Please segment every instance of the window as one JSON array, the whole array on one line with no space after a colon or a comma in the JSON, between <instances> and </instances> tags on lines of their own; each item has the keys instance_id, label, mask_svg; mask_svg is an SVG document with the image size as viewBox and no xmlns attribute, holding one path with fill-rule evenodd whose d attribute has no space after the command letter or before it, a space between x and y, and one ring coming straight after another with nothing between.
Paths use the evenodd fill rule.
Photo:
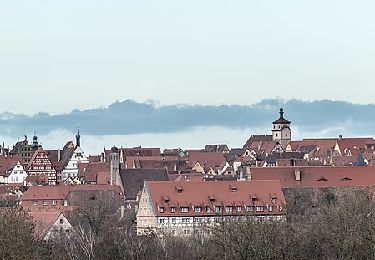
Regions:
<instances>
[{"instance_id":1,"label":"window","mask_svg":"<svg viewBox=\"0 0 375 260\"><path fill-rule=\"evenodd\" d=\"M175 213L176 212L176 208L175 207L171 207L170 211L171 209L171 213Z\"/></svg>"},{"instance_id":2,"label":"window","mask_svg":"<svg viewBox=\"0 0 375 260\"><path fill-rule=\"evenodd\" d=\"M38 204L38 202L36 201L31 202L33 203L33 206L37 206Z\"/></svg>"},{"instance_id":3,"label":"window","mask_svg":"<svg viewBox=\"0 0 375 260\"><path fill-rule=\"evenodd\" d=\"M60 224L63 224L64 220L63 222L63 219L58 220L60 221Z\"/></svg>"},{"instance_id":4,"label":"window","mask_svg":"<svg viewBox=\"0 0 375 260\"><path fill-rule=\"evenodd\" d=\"M165 224L165 219L161 218L159 220L160 225L161 224Z\"/></svg>"},{"instance_id":5,"label":"window","mask_svg":"<svg viewBox=\"0 0 375 260\"><path fill-rule=\"evenodd\" d=\"M227 206L226 208L226 212L231 213L233 211L233 207L231 206Z\"/></svg>"},{"instance_id":6,"label":"window","mask_svg":"<svg viewBox=\"0 0 375 260\"><path fill-rule=\"evenodd\" d=\"M190 218L182 218L182 223L184 223L185 224L190 222Z\"/></svg>"},{"instance_id":7,"label":"window","mask_svg":"<svg viewBox=\"0 0 375 260\"><path fill-rule=\"evenodd\" d=\"M222 212L222 207L220 206L215 206L215 212Z\"/></svg>"},{"instance_id":8,"label":"window","mask_svg":"<svg viewBox=\"0 0 375 260\"><path fill-rule=\"evenodd\" d=\"M270 206L268 208L269 212L272 212L273 208L274 207Z\"/></svg>"},{"instance_id":9,"label":"window","mask_svg":"<svg viewBox=\"0 0 375 260\"><path fill-rule=\"evenodd\" d=\"M190 233L190 230L184 230L184 234L187 235L191 234Z\"/></svg>"},{"instance_id":10,"label":"window","mask_svg":"<svg viewBox=\"0 0 375 260\"><path fill-rule=\"evenodd\" d=\"M237 212L241 212L242 208L241 206L237 206Z\"/></svg>"},{"instance_id":11,"label":"window","mask_svg":"<svg viewBox=\"0 0 375 260\"><path fill-rule=\"evenodd\" d=\"M183 213L187 213L189 210L189 208L187 207L181 207L181 212Z\"/></svg>"},{"instance_id":12,"label":"window","mask_svg":"<svg viewBox=\"0 0 375 260\"><path fill-rule=\"evenodd\" d=\"M52 202L53 207L54 206L56 205L56 201L54 199Z\"/></svg>"},{"instance_id":13,"label":"window","mask_svg":"<svg viewBox=\"0 0 375 260\"><path fill-rule=\"evenodd\" d=\"M201 212L201 207L194 207L194 212L199 213Z\"/></svg>"},{"instance_id":14,"label":"window","mask_svg":"<svg viewBox=\"0 0 375 260\"><path fill-rule=\"evenodd\" d=\"M164 207L159 207L159 211L160 213L164 213Z\"/></svg>"},{"instance_id":15,"label":"window","mask_svg":"<svg viewBox=\"0 0 375 260\"><path fill-rule=\"evenodd\" d=\"M172 224L175 224L176 222L176 218L172 218L171 220Z\"/></svg>"},{"instance_id":16,"label":"window","mask_svg":"<svg viewBox=\"0 0 375 260\"><path fill-rule=\"evenodd\" d=\"M264 211L264 207L262 206L257 206L256 209L257 212L261 212Z\"/></svg>"},{"instance_id":17,"label":"window","mask_svg":"<svg viewBox=\"0 0 375 260\"><path fill-rule=\"evenodd\" d=\"M206 212L210 212L211 210L212 209L208 206L206 206L205 209Z\"/></svg>"},{"instance_id":18,"label":"window","mask_svg":"<svg viewBox=\"0 0 375 260\"><path fill-rule=\"evenodd\" d=\"M202 218L197 217L199 218L194 218L194 223L201 223L202 222Z\"/></svg>"},{"instance_id":19,"label":"window","mask_svg":"<svg viewBox=\"0 0 375 260\"><path fill-rule=\"evenodd\" d=\"M43 201L43 206L47 206L48 205L48 201Z\"/></svg>"}]
</instances>

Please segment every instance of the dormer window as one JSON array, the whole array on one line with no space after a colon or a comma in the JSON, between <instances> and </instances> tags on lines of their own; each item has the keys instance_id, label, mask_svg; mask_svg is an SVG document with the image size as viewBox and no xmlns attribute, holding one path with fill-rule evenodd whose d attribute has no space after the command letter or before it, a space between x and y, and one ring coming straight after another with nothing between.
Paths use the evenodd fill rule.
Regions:
<instances>
[{"instance_id":1,"label":"dormer window","mask_svg":"<svg viewBox=\"0 0 375 260\"><path fill-rule=\"evenodd\" d=\"M241 212L242 211L242 207L241 206L237 206L237 212Z\"/></svg>"},{"instance_id":2,"label":"dormer window","mask_svg":"<svg viewBox=\"0 0 375 260\"><path fill-rule=\"evenodd\" d=\"M206 206L205 209L206 212L211 212L211 208L208 206Z\"/></svg>"},{"instance_id":3,"label":"dormer window","mask_svg":"<svg viewBox=\"0 0 375 260\"><path fill-rule=\"evenodd\" d=\"M246 211L248 212L252 212L253 210L253 206L246 206Z\"/></svg>"},{"instance_id":4,"label":"dormer window","mask_svg":"<svg viewBox=\"0 0 375 260\"><path fill-rule=\"evenodd\" d=\"M215 212L220 213L218 212L222 212L222 207L220 206L215 206Z\"/></svg>"},{"instance_id":5,"label":"dormer window","mask_svg":"<svg viewBox=\"0 0 375 260\"><path fill-rule=\"evenodd\" d=\"M256 206L256 211L259 212L263 212L264 211L264 207L262 206Z\"/></svg>"},{"instance_id":6,"label":"dormer window","mask_svg":"<svg viewBox=\"0 0 375 260\"><path fill-rule=\"evenodd\" d=\"M233 212L233 207L231 206L227 206L226 208L226 212L229 213Z\"/></svg>"},{"instance_id":7,"label":"dormer window","mask_svg":"<svg viewBox=\"0 0 375 260\"><path fill-rule=\"evenodd\" d=\"M254 201L258 200L257 199L257 198L256 194L252 194L251 196L251 200Z\"/></svg>"},{"instance_id":8,"label":"dormer window","mask_svg":"<svg viewBox=\"0 0 375 260\"><path fill-rule=\"evenodd\" d=\"M170 200L168 196L163 196L164 203L165 202L169 202Z\"/></svg>"},{"instance_id":9,"label":"dormer window","mask_svg":"<svg viewBox=\"0 0 375 260\"><path fill-rule=\"evenodd\" d=\"M179 186L176 186L176 190L178 193L182 193L183 189L181 185L177 185Z\"/></svg>"},{"instance_id":10,"label":"dormer window","mask_svg":"<svg viewBox=\"0 0 375 260\"><path fill-rule=\"evenodd\" d=\"M176 208L175 207L171 207L170 209L171 213L175 213L176 212Z\"/></svg>"},{"instance_id":11,"label":"dormer window","mask_svg":"<svg viewBox=\"0 0 375 260\"><path fill-rule=\"evenodd\" d=\"M236 192L237 190L237 186L235 185L230 185L230 188L232 192Z\"/></svg>"},{"instance_id":12,"label":"dormer window","mask_svg":"<svg viewBox=\"0 0 375 260\"><path fill-rule=\"evenodd\" d=\"M201 212L201 207L194 207L194 212L199 213Z\"/></svg>"},{"instance_id":13,"label":"dormer window","mask_svg":"<svg viewBox=\"0 0 375 260\"><path fill-rule=\"evenodd\" d=\"M187 213L189 210L189 208L187 207L182 207L180 208L182 213Z\"/></svg>"},{"instance_id":14,"label":"dormer window","mask_svg":"<svg viewBox=\"0 0 375 260\"><path fill-rule=\"evenodd\" d=\"M159 211L160 213L164 213L165 209L164 207L159 207Z\"/></svg>"}]
</instances>

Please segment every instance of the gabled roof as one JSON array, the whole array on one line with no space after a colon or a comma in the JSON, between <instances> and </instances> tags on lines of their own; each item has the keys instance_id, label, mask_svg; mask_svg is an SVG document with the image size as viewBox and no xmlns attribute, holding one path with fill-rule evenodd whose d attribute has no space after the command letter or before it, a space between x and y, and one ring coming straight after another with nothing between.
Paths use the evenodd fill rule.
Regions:
<instances>
[{"instance_id":1,"label":"gabled roof","mask_svg":"<svg viewBox=\"0 0 375 260\"><path fill-rule=\"evenodd\" d=\"M135 200L138 194L142 189L145 181L169 181L168 173L166 169L120 169L120 175L124 190L125 198L128 200Z\"/></svg>"}]
</instances>

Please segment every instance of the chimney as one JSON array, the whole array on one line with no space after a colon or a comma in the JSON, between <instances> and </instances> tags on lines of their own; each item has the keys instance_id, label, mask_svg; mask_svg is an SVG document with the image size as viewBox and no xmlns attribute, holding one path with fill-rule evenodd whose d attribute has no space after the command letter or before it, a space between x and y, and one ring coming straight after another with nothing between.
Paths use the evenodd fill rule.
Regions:
<instances>
[{"instance_id":1,"label":"chimney","mask_svg":"<svg viewBox=\"0 0 375 260\"><path fill-rule=\"evenodd\" d=\"M301 181L301 171L300 170L295 170L294 172L296 182L297 181Z\"/></svg>"}]
</instances>

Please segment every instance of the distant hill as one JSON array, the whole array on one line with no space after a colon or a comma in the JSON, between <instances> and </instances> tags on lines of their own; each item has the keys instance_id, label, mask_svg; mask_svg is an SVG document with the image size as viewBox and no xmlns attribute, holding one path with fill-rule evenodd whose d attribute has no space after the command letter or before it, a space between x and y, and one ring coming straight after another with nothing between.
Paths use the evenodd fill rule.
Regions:
<instances>
[{"instance_id":1,"label":"distant hill","mask_svg":"<svg viewBox=\"0 0 375 260\"><path fill-rule=\"evenodd\" d=\"M40 113L30 116L8 113L0 114L0 135L19 136L26 132L37 130L38 134L46 134L55 129L66 129L74 132L78 125L86 134L95 135L124 135L146 133L169 133L188 130L197 127L205 127L216 126L232 128L270 128L271 122L278 117L278 111L281 105L285 108L285 117L292 122L292 126L297 126L299 131L311 133L315 131L320 132L325 129L335 129L340 133L346 135L373 135L375 127L375 121L373 117L375 113L375 105L366 105L354 104L346 102L325 100L309 102L294 100L285 101L276 99L268 99L248 106L238 105L207 106L201 105L179 105L159 106L149 103L140 103L133 100L118 101L107 107L80 111L75 110L67 114L53 115L46 113Z\"/></svg>"}]
</instances>

